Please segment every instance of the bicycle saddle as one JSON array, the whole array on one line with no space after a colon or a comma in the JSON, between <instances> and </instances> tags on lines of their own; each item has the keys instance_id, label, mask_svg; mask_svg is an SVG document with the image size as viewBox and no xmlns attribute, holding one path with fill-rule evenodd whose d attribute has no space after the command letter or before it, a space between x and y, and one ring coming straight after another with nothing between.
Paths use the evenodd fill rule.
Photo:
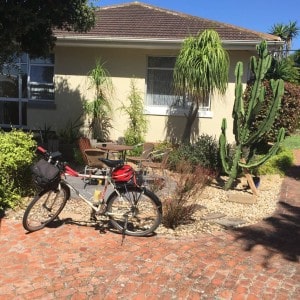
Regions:
<instances>
[{"instance_id":1,"label":"bicycle saddle","mask_svg":"<svg viewBox=\"0 0 300 300\"><path fill-rule=\"evenodd\" d=\"M104 158L99 158L100 162L101 161L109 167L113 168L120 167L124 165L124 160L112 160Z\"/></svg>"}]
</instances>

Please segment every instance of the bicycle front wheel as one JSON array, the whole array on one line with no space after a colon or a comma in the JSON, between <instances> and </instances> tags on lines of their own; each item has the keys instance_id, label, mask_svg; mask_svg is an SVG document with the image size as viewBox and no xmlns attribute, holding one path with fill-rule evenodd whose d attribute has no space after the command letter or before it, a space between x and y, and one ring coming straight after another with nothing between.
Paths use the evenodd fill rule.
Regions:
<instances>
[{"instance_id":1,"label":"bicycle front wheel","mask_svg":"<svg viewBox=\"0 0 300 300\"><path fill-rule=\"evenodd\" d=\"M132 187L119 190L119 195L115 190L110 196L107 201L107 213L110 219L112 226L122 233L133 236L146 236L154 232L156 228L160 225L162 218L162 206L158 197L150 191L144 188Z\"/></svg>"},{"instance_id":2,"label":"bicycle front wheel","mask_svg":"<svg viewBox=\"0 0 300 300\"><path fill-rule=\"evenodd\" d=\"M31 232L39 230L43 228L52 221L56 218L63 209L66 203L68 198L69 192L66 186L62 185L56 190L50 190L40 192L37 196L35 196L26 209L23 216L23 226L27 231Z\"/></svg>"}]
</instances>

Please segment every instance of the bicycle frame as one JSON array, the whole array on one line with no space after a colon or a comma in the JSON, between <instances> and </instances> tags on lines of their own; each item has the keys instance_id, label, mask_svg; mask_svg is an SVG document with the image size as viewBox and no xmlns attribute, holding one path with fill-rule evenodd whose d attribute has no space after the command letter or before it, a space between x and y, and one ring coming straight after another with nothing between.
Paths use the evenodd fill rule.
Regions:
<instances>
[{"instance_id":1,"label":"bicycle frame","mask_svg":"<svg viewBox=\"0 0 300 300\"><path fill-rule=\"evenodd\" d=\"M78 173L68 166L66 166L66 172L61 177L65 176L65 180L63 177L62 181L78 196L97 213L103 210L103 205L105 205L105 197L107 190L107 189L110 185L118 194L120 197L120 194L111 180L109 175L89 175ZM66 180L66 176L70 176L89 179L100 179L105 180L105 183L102 191L98 200L98 206L95 206L92 201L88 200L85 196L81 194L77 188L76 188ZM108 168L106 172L110 172L110 168L109 170Z\"/></svg>"},{"instance_id":2,"label":"bicycle frame","mask_svg":"<svg viewBox=\"0 0 300 300\"><path fill-rule=\"evenodd\" d=\"M112 181L110 176L112 169L110 166L105 169L105 175L88 174L83 174L76 171L69 166L65 164L63 174L61 175L61 179L67 187L71 190L85 202L89 206L98 214L101 210L104 215L105 213L105 204L106 206L105 197L108 186L112 186L113 190L117 193L119 197L122 197L115 185ZM95 206L92 202L88 200L71 184L66 180L67 176L78 177L84 179L100 179L105 180L104 189L101 193L101 196L99 197L98 206ZM48 157L48 162L51 162L55 157L55 153L54 153ZM38 150L45 155L47 152L45 149L39 146ZM60 163L58 159L53 165L57 165ZM64 175L65 179L62 179Z\"/></svg>"}]
</instances>

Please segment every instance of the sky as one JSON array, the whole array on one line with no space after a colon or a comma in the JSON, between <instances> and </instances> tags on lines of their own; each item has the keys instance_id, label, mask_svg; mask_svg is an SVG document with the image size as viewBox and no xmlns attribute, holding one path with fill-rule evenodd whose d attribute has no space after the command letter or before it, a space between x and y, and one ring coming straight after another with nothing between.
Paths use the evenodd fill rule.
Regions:
<instances>
[{"instance_id":1,"label":"sky","mask_svg":"<svg viewBox=\"0 0 300 300\"><path fill-rule=\"evenodd\" d=\"M138 2L141 2L152 5L189 14L195 16L226 23L237 26L243 27L248 29L266 33L270 32L273 25L280 23L288 25L290 21L296 21L299 28L300 26L300 0L286 0L282 1L276 0L252 0L248 1L238 0L144 0ZM106 6L134 2L134 0L102 0L98 1L92 1L94 6ZM292 46L292 50L300 49L300 30L297 39L293 40Z\"/></svg>"}]
</instances>

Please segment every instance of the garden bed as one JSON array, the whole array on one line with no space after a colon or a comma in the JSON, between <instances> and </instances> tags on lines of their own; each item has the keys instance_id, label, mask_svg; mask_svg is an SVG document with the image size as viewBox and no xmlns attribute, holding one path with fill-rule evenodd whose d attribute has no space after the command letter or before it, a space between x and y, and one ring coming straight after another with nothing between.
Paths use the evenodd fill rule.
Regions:
<instances>
[{"instance_id":1,"label":"garden bed","mask_svg":"<svg viewBox=\"0 0 300 300\"><path fill-rule=\"evenodd\" d=\"M159 235L174 237L193 236L200 233L211 233L218 231L226 230L228 227L243 226L254 224L272 215L276 208L277 203L283 178L277 175L264 175L261 179L261 183L258 190L259 194L256 198L251 194L251 190L247 188L247 183L243 177L234 190L226 191L222 189L223 181L227 179L221 177L215 180L200 193L193 196L189 201L195 204L197 209L192 218L189 222L174 229L167 228L161 225L156 232ZM65 219L73 223L84 224L88 226L95 225L89 221L90 209L86 204L76 198L72 198L67 204L60 216L61 219ZM24 204L16 210L8 210L4 217L21 221L27 200L25 199ZM174 180L169 180L164 188L157 193L161 197L162 201L172 195ZM241 203L230 200L234 194L234 198L244 198L253 199L252 203Z\"/></svg>"}]
</instances>

